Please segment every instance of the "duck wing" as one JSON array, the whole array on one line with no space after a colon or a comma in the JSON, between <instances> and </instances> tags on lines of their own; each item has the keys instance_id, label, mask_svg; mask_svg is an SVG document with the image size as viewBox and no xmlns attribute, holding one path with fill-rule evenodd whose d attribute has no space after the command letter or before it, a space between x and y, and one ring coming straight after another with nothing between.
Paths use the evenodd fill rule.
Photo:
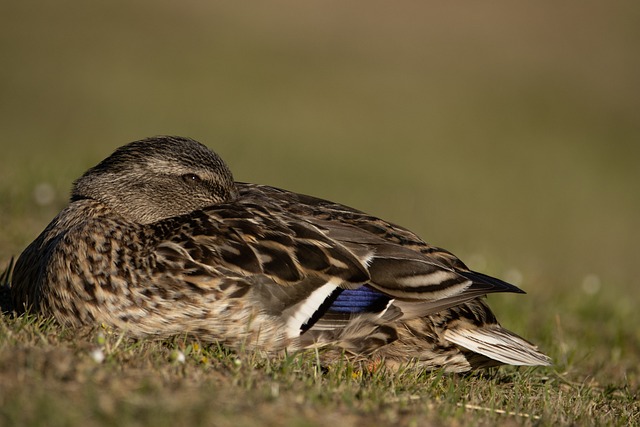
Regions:
<instances>
[{"instance_id":1,"label":"duck wing","mask_svg":"<svg viewBox=\"0 0 640 427\"><path fill-rule=\"evenodd\" d=\"M254 201L267 200L283 215L308 225L332 241L333 245L345 247L366 266L370 277L369 284L380 291L395 298L434 302L441 301L436 307L445 308L447 304L452 304L494 292L505 292L524 293L519 288L501 280L470 270L456 257L448 251L427 244L411 231L349 207L313 197L294 193L268 186L238 183L241 199Z\"/></svg>"}]
</instances>

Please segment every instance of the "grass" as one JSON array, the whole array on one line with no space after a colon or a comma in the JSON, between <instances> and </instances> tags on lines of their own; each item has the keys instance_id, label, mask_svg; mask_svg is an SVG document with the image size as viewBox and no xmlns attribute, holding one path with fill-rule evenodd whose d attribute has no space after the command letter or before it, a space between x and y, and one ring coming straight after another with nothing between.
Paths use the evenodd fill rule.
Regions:
<instances>
[{"instance_id":1,"label":"grass","mask_svg":"<svg viewBox=\"0 0 640 427\"><path fill-rule=\"evenodd\" d=\"M502 324L539 345L554 361L553 367L532 369L503 368L462 376L414 371L410 366L399 372L365 372L357 365L318 367L314 353L267 359L258 354L237 354L184 337L162 342L136 341L106 329L70 331L39 317L0 317L0 425L354 425L388 423L403 425L639 425L640 280L637 274L640 207L638 194L640 146L640 56L637 51L639 6L624 0L543 5L500 2L494 4L339 2L228 2L114 1L89 5L76 0L49 3L11 2L0 15L0 130L0 271L8 265L66 203L71 182L118 145L153 134L176 134L195 137L220 153L239 180L269 184L342 202L413 229L428 241L454 251L473 268L516 282L528 295L491 295L488 300Z\"/></svg>"},{"instance_id":2,"label":"grass","mask_svg":"<svg viewBox=\"0 0 640 427\"><path fill-rule=\"evenodd\" d=\"M11 319L4 316L0 325L0 376L3 386L0 396L0 422L4 425L221 425L277 425L361 425L365 423L391 423L402 425L511 424L515 425L602 424L633 425L639 421L637 398L629 388L596 384L592 381L572 382L569 374L551 370L502 368L462 376L444 375L440 372L424 372L407 366L396 372L374 371L346 362L326 367L318 366L314 352L268 358L254 352L235 354L215 345L204 345L185 336L162 342L132 340L117 332L100 328L78 332L66 330L48 321L32 316Z\"/></svg>"}]
</instances>

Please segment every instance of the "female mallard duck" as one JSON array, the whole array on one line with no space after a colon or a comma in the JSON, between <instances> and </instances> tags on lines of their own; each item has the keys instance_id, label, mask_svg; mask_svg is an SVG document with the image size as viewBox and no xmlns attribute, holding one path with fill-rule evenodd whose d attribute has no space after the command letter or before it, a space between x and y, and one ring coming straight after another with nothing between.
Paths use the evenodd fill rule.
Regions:
<instances>
[{"instance_id":1,"label":"female mallard duck","mask_svg":"<svg viewBox=\"0 0 640 427\"><path fill-rule=\"evenodd\" d=\"M233 348L258 348L270 352L322 347L356 358L376 357L391 363L413 362L425 368L440 368L457 372L502 364L525 365L549 365L550 359L525 340L501 327L481 297L491 292L522 292L516 286L470 270L451 253L426 243L409 230L339 204L267 186L235 182L227 165L204 145L187 138L161 136L134 142L120 148L74 182L70 203L20 256L15 268L12 289L14 307L44 313L71 327L103 322L138 336L166 337L187 332L205 341L217 341Z\"/></svg>"}]
</instances>

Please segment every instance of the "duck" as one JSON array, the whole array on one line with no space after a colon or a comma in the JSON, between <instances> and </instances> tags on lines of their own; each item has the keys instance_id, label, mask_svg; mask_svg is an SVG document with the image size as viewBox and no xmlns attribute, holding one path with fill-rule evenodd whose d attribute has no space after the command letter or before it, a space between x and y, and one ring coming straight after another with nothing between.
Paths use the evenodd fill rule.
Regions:
<instances>
[{"instance_id":1,"label":"duck","mask_svg":"<svg viewBox=\"0 0 640 427\"><path fill-rule=\"evenodd\" d=\"M121 146L74 182L68 204L21 254L14 267L10 293L15 310L47 316L70 328L103 324L124 331L132 337L159 339L185 334L207 343L218 343L232 350L251 349L270 355L313 349L331 360L375 361L389 367L410 364L421 369L463 372L500 365L549 366L552 360L531 343L501 326L485 301L488 294L499 292L524 293L521 289L502 280L471 270L451 252L427 243L410 230L345 205L269 186L235 181L227 164L209 148L193 139L175 136L154 136Z\"/></svg>"}]
</instances>

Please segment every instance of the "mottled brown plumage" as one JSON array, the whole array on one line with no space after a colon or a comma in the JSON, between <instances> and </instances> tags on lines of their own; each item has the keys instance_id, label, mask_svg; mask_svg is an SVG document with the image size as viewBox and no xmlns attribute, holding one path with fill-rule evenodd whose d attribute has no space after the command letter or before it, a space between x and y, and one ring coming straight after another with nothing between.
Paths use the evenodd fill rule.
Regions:
<instances>
[{"instance_id":1,"label":"mottled brown plumage","mask_svg":"<svg viewBox=\"0 0 640 427\"><path fill-rule=\"evenodd\" d=\"M91 169L75 182L70 203L22 254L15 267L12 288L14 306L49 314L65 325L78 326L103 322L138 336L164 337L188 332L205 341L218 341L231 347L261 348L269 352L320 347L355 358L381 358L392 364L413 361L424 367L460 371L499 364L546 365L550 360L528 342L501 327L481 297L491 292L522 292L515 286L470 270L451 253L428 244L408 230L342 205L266 186L234 182L231 172L218 156L194 140L176 137L156 137L128 144Z\"/></svg>"}]
</instances>

